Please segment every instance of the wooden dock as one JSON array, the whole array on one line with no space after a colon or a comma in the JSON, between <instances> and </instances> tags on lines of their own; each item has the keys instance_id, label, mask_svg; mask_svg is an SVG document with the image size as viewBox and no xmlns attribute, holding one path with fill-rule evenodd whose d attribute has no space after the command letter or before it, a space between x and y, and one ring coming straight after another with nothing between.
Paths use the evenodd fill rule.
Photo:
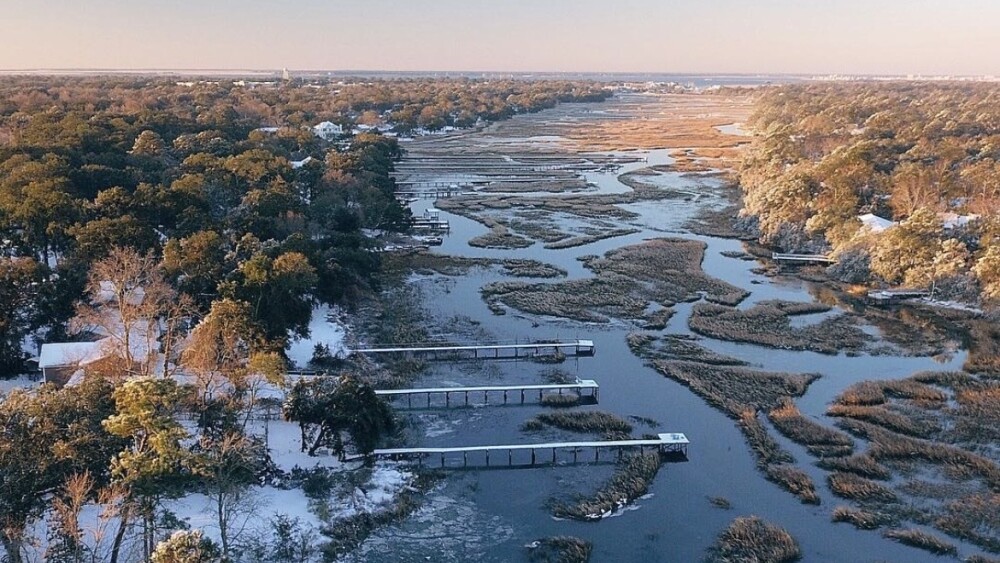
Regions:
<instances>
[{"instance_id":1,"label":"wooden dock","mask_svg":"<svg viewBox=\"0 0 1000 563\"><path fill-rule=\"evenodd\" d=\"M772 260L778 261L808 263L835 263L836 261L830 255L808 254L802 254L784 253L772 252Z\"/></svg>"},{"instance_id":2,"label":"wooden dock","mask_svg":"<svg viewBox=\"0 0 1000 563\"><path fill-rule=\"evenodd\" d=\"M406 198L409 197L427 199L436 199L452 197L462 194L466 190L458 189L432 189L428 190L397 190L393 195Z\"/></svg>"},{"instance_id":3,"label":"wooden dock","mask_svg":"<svg viewBox=\"0 0 1000 563\"><path fill-rule=\"evenodd\" d=\"M596 403L599 399L599 386L595 380L578 380L564 384L544 384L501 386L455 387L412 389L375 390L376 395L392 399L399 397L406 397L408 407L412 408L414 396L426 396L426 407L431 407L431 396L436 395L444 395L446 408L452 405L450 398L452 394L464 396L464 405L468 407L471 393L474 397L481 393L484 403L488 404L490 394L498 395L502 394L502 404L508 404L510 394L519 395L520 404L524 404L526 400L526 395L533 396L536 390L539 402L546 393L561 395L565 392L576 392L581 398L589 397Z\"/></svg>"},{"instance_id":4,"label":"wooden dock","mask_svg":"<svg viewBox=\"0 0 1000 563\"><path fill-rule=\"evenodd\" d=\"M568 340L561 341L503 344L471 345L445 345L407 346L376 348L364 348L349 350L347 354L398 354L412 356L423 356L433 360L442 356L450 358L463 355L473 358L509 358L532 357L542 355L549 351L553 354L563 354L567 356L592 356L596 353L593 340Z\"/></svg>"},{"instance_id":5,"label":"wooden dock","mask_svg":"<svg viewBox=\"0 0 1000 563\"><path fill-rule=\"evenodd\" d=\"M450 232L450 224L447 220L420 218L415 218L412 223L411 226L413 230L417 230L437 232Z\"/></svg>"},{"instance_id":6,"label":"wooden dock","mask_svg":"<svg viewBox=\"0 0 1000 563\"><path fill-rule=\"evenodd\" d=\"M582 452L593 448L593 461L600 461L601 450L610 450L615 451L619 459L626 450L638 450L644 453L648 447L663 454L679 454L686 457L689 441L683 433L664 433L653 439L639 439L608 441L592 441L483 446L406 448L384 449L377 449L370 455L376 459L401 460L415 460L422 465L425 458L435 457L439 459L441 468L446 467L448 459L456 460L455 468L460 466L456 463L461 459L461 467L467 467L470 463L470 454L473 454L471 462L491 466L491 456L509 466L520 465L535 466L539 461L539 452L551 454L544 459L550 459L553 465L559 461L558 452L564 452L563 461L568 461L571 453L573 463L580 462ZM364 456L358 456L353 459L358 459Z\"/></svg>"}]
</instances>

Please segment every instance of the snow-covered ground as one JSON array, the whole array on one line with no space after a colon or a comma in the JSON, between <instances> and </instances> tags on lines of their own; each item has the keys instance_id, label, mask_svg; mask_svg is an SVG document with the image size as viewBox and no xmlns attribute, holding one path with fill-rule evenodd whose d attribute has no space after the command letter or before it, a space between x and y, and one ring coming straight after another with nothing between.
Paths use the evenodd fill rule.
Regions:
<instances>
[{"instance_id":1,"label":"snow-covered ground","mask_svg":"<svg viewBox=\"0 0 1000 563\"><path fill-rule=\"evenodd\" d=\"M340 310L324 305L317 305L313 310L309 328L310 334L308 338L295 340L290 344L287 353L289 359L299 368L305 368L312 358L315 344L324 344L328 346L332 355L337 356L343 353L345 349L346 329L345 325L339 320Z\"/></svg>"}]
</instances>

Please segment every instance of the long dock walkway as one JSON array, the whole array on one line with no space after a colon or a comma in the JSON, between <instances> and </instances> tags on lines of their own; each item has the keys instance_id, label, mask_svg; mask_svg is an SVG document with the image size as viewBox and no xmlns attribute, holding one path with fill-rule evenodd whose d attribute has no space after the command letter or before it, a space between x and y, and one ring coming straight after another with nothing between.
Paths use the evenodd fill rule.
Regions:
<instances>
[{"instance_id":1,"label":"long dock walkway","mask_svg":"<svg viewBox=\"0 0 1000 563\"><path fill-rule=\"evenodd\" d=\"M551 463L557 463L557 452L566 451L572 454L572 462L578 462L581 451L592 448L594 452L594 461L600 461L601 450L615 450L620 458L625 450L636 449L644 452L646 448L652 448L662 453L677 453L686 456L689 441L683 433L664 433L653 439L642 439L607 441L559 442L551 443L480 446L377 449L370 455L377 459L404 460L415 460L422 465L424 457L439 456L441 467L445 467L448 459L454 459L461 453L462 467L468 467L470 460L469 454L485 454L485 456L474 455L473 464L483 458L486 466L491 466L491 452L494 459L499 456L501 461L506 461L505 465L514 466L516 461L522 464L534 466L539 461L538 452L551 452ZM525 462L525 453L531 454L529 459ZM515 459L515 451L521 454Z\"/></svg>"},{"instance_id":2,"label":"long dock walkway","mask_svg":"<svg viewBox=\"0 0 1000 563\"><path fill-rule=\"evenodd\" d=\"M782 253L774 252L772 255L772 259L776 261L799 262L805 262L834 263L837 261L828 255L810 254L804 254Z\"/></svg>"},{"instance_id":3,"label":"long dock walkway","mask_svg":"<svg viewBox=\"0 0 1000 563\"><path fill-rule=\"evenodd\" d=\"M595 346L593 340L568 340L564 341L537 342L527 343L475 345L446 345L406 346L379 348L364 348L349 350L347 354L402 354L414 356L427 356L432 359L444 355L453 356L463 354L470 355L474 358L516 358L538 355L551 350L553 354L561 353L566 355L581 356L593 356L595 352Z\"/></svg>"},{"instance_id":4,"label":"long dock walkway","mask_svg":"<svg viewBox=\"0 0 1000 563\"><path fill-rule=\"evenodd\" d=\"M412 408L414 396L426 396L426 406L430 408L432 395L445 395L445 406L451 406L450 398L452 394L464 395L464 404L468 406L470 394L482 394L484 402L488 403L490 393L503 395L503 404L508 404L510 394L519 394L520 404L525 403L526 393L537 391L539 401L546 392L562 394L566 391L576 392L582 397L586 396L592 397L594 402L599 401L599 386L595 380L577 380L579 381L563 384L544 384L497 386L453 387L410 389L376 390L376 395L391 399L399 397L406 397L408 407Z\"/></svg>"}]
</instances>

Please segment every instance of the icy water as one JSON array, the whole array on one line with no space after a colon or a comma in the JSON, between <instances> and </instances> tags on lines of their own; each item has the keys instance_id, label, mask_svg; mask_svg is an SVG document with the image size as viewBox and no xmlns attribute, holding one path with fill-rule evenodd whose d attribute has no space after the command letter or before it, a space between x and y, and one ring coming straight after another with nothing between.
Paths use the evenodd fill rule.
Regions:
<instances>
[{"instance_id":1,"label":"icy water","mask_svg":"<svg viewBox=\"0 0 1000 563\"><path fill-rule=\"evenodd\" d=\"M427 495L424 506L404 522L376 532L348 561L521 561L527 558L524 545L551 535L571 535L592 541L594 562L700 561L720 531L737 516L756 514L787 529L801 545L804 561L935 561L938 557L829 520L831 509L840 502L826 488L824 473L813 466L814 458L786 440L781 441L816 482L822 505L806 505L763 478L736 424L682 386L657 374L629 351L624 337L635 326L623 321L594 324L509 312L503 316L492 315L479 295L482 285L508 277L477 269L462 277L415 277L411 282L422 290L426 307L443 326L477 325L495 339L588 338L596 342L596 355L549 366L521 360L432 364L427 375L413 386L540 383L546 370L556 367L584 379L596 379L601 386L600 405L582 407L653 420L655 427L634 421L635 433L684 432L691 441L687 462L665 463L647 495L623 512L594 523L554 520L546 506L554 499L565 500L594 491L613 473L613 464L563 463L526 468L451 468L442 484ZM711 187L717 180L668 173L647 180L674 189L701 192L697 198L626 205L640 217L624 222L642 232L565 250L546 250L539 244L523 250L486 250L469 247L466 241L487 231L475 221L443 212L453 229L437 252L450 255L532 258L567 269L570 279L592 275L576 259L663 235L699 239L708 245L703 266L707 273L752 292L741 308L769 299L815 302L811 286L801 281L769 278L750 272L758 263L722 256L721 252L742 250L739 242L685 233L682 225L702 206L717 206L723 202ZM767 370L821 373L798 404L802 411L829 425L833 422L823 415L826 405L849 384L864 379L906 377L919 370L960 369L966 353L960 350L944 363L928 358L830 355L778 350L705 338L700 344ZM405 411L411 423L411 445L442 446L543 442L573 437L560 431L521 432L520 423L545 410L536 404L500 406L492 404L461 408L436 408ZM651 151L647 162L631 164L614 173L587 175L602 193L628 191L616 178L622 172L669 161L665 151ZM664 334L687 334L691 304L680 304ZM733 509L723 510L708 503L709 496L729 499ZM823 315L798 318L797 323L819 322ZM561 218L560 226L572 228L574 219ZM420 213L428 202L417 202L413 209Z\"/></svg>"}]
</instances>

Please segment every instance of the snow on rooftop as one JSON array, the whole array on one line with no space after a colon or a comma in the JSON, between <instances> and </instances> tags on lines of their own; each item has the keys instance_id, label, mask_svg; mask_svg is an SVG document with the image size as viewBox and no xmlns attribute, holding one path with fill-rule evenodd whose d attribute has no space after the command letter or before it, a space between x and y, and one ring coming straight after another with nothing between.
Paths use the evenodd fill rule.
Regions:
<instances>
[{"instance_id":1,"label":"snow on rooftop","mask_svg":"<svg viewBox=\"0 0 1000 563\"><path fill-rule=\"evenodd\" d=\"M858 218L864 227L875 233L884 231L896 224L895 222L869 213L869 214L860 215Z\"/></svg>"},{"instance_id":2,"label":"snow on rooftop","mask_svg":"<svg viewBox=\"0 0 1000 563\"><path fill-rule=\"evenodd\" d=\"M305 159L297 161L291 161L290 164L293 169L299 169L313 160L312 156L307 156Z\"/></svg>"},{"instance_id":3,"label":"snow on rooftop","mask_svg":"<svg viewBox=\"0 0 1000 563\"><path fill-rule=\"evenodd\" d=\"M73 365L85 365L106 357L106 338L98 341L90 342L46 343L42 345L39 361L39 368L45 368Z\"/></svg>"}]
</instances>

